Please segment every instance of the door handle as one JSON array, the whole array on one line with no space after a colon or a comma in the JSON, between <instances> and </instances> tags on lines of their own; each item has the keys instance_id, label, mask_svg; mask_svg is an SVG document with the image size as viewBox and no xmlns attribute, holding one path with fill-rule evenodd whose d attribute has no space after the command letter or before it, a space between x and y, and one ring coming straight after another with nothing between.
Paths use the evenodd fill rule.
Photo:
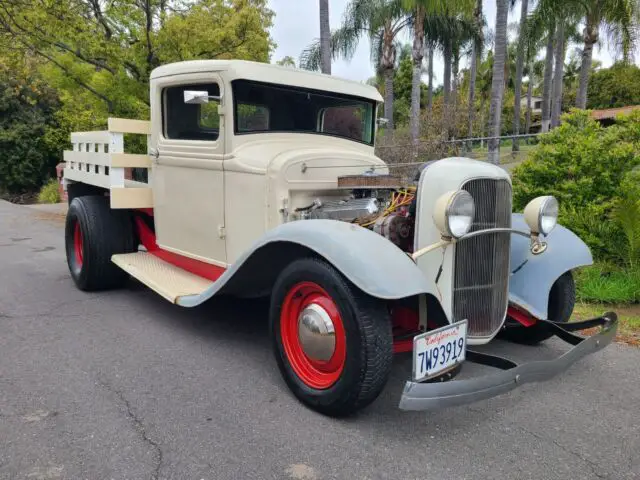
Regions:
<instances>
[{"instance_id":1,"label":"door handle","mask_svg":"<svg viewBox=\"0 0 640 480\"><path fill-rule=\"evenodd\" d=\"M159 151L155 149L152 148L148 150L148 154L151 158L152 156L152 162L157 164L158 162L159 155Z\"/></svg>"}]
</instances>

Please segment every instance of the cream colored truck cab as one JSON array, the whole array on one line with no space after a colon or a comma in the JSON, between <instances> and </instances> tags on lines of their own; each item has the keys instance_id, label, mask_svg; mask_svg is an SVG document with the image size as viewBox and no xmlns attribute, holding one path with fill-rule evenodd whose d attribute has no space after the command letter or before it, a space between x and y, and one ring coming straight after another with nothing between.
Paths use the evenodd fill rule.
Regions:
<instances>
[{"instance_id":1,"label":"cream colored truck cab","mask_svg":"<svg viewBox=\"0 0 640 480\"><path fill-rule=\"evenodd\" d=\"M417 179L404 179L374 154L377 110L383 98L369 85L304 71L251 62L209 60L165 65L151 72L151 122L110 119L108 131L72 133L73 151L66 152L65 184L71 201L65 232L68 266L78 288L92 290L122 286L129 274L177 305L195 306L218 294L271 296L270 331L277 362L287 384L300 400L325 414L340 415L357 410L375 399L389 376L393 352L413 351L413 372L400 401L404 409L425 409L470 402L500 393L520 383L548 378L569 365L566 357L539 370L473 354L472 359L508 370L479 380L448 382L445 388L421 382L432 379L450 380L467 358L467 346L490 342L502 329L509 338L530 343L546 339L561 329L563 339L574 343L572 361L607 344L616 330L614 313L595 320L605 327L597 339L566 340L571 335L556 324L566 322L574 304L571 269L592 262L587 247L569 231L557 225L558 206L553 196L534 199L522 215L512 214L510 176L498 166L459 157L423 164ZM148 135L149 156L125 154L124 133ZM127 167L148 169L147 181L133 180Z\"/></svg>"}]
</instances>

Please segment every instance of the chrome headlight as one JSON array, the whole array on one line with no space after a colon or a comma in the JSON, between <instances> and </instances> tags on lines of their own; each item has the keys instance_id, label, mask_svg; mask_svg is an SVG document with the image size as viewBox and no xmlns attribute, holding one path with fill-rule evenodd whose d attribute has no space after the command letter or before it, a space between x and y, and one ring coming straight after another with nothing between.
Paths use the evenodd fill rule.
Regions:
<instances>
[{"instance_id":1,"label":"chrome headlight","mask_svg":"<svg viewBox=\"0 0 640 480\"><path fill-rule=\"evenodd\" d=\"M557 199L552 196L542 196L534 199L525 207L524 214L525 220L531 230L532 233L537 234L541 233L547 236L557 224L559 209L559 205Z\"/></svg>"},{"instance_id":2,"label":"chrome headlight","mask_svg":"<svg viewBox=\"0 0 640 480\"><path fill-rule=\"evenodd\" d=\"M459 238L468 233L473 223L475 212L475 204L471 195L467 191L460 190L448 192L441 196L436 202L433 214L434 222L444 237Z\"/></svg>"}]
</instances>

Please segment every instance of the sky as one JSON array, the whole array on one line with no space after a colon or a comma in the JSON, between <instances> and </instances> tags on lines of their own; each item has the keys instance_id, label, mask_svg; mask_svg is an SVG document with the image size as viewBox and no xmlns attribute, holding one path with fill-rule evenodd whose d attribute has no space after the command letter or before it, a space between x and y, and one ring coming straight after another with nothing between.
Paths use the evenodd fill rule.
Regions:
<instances>
[{"instance_id":1,"label":"sky","mask_svg":"<svg viewBox=\"0 0 640 480\"><path fill-rule=\"evenodd\" d=\"M278 45L272 57L272 62L287 56L293 57L297 63L302 50L319 36L318 0L269 0L269 6L276 14L271 32L273 39ZM338 76L359 81L365 81L374 75L374 69L371 63L369 41L363 37L355 54L351 61L341 60L334 61L332 65L332 74ZM329 0L330 8L330 22L332 30L340 25L343 13L349 0ZM483 3L484 12L490 28L494 29L496 12L495 1L491 0ZM596 46L594 57L601 61L604 67L609 66L613 62L612 55L604 49L599 51ZM442 75L443 65L442 58L437 56L434 61L435 85L442 83ZM517 3L509 15L509 22L519 22L520 2ZM411 37L406 33L401 40L407 43L411 43ZM467 60L462 60L461 69L465 67Z\"/></svg>"}]
</instances>

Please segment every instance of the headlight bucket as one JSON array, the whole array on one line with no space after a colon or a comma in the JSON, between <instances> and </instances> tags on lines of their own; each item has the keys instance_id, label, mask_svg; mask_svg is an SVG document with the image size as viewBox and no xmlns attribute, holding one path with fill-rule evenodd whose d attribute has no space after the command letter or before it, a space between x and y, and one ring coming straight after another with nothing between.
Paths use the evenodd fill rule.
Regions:
<instances>
[{"instance_id":1,"label":"headlight bucket","mask_svg":"<svg viewBox=\"0 0 640 480\"><path fill-rule=\"evenodd\" d=\"M553 230L557 224L559 204L556 198L552 196L542 196L534 199L525 207L524 214L524 218L532 233L537 235L541 233L546 236Z\"/></svg>"},{"instance_id":2,"label":"headlight bucket","mask_svg":"<svg viewBox=\"0 0 640 480\"><path fill-rule=\"evenodd\" d=\"M472 225L475 213L475 204L472 196L467 192L462 190L448 192L439 197L435 205L433 213L434 223L444 237L455 238L459 238L468 233Z\"/></svg>"}]
</instances>

